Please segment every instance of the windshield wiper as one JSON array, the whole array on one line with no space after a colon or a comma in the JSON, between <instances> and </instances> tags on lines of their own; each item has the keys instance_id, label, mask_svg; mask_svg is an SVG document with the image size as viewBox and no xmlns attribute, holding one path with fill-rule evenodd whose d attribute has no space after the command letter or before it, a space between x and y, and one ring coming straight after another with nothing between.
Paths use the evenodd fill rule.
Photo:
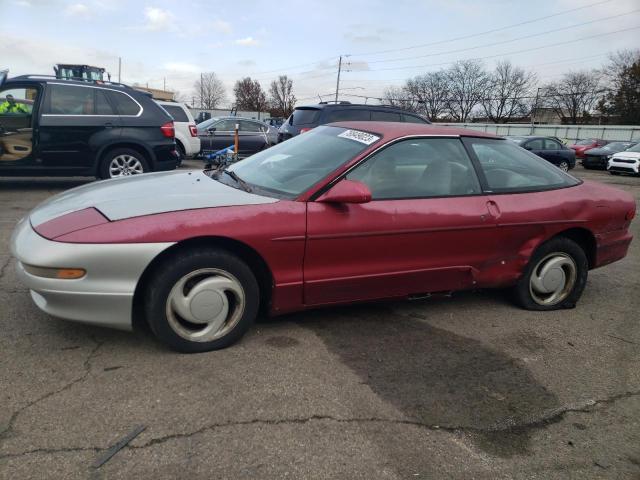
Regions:
<instances>
[{"instance_id":1,"label":"windshield wiper","mask_svg":"<svg viewBox=\"0 0 640 480\"><path fill-rule=\"evenodd\" d=\"M228 175L240 185L244 190L248 192L252 192L252 188L233 171L225 169L226 170L222 170L222 173L224 173Z\"/></svg>"}]
</instances>

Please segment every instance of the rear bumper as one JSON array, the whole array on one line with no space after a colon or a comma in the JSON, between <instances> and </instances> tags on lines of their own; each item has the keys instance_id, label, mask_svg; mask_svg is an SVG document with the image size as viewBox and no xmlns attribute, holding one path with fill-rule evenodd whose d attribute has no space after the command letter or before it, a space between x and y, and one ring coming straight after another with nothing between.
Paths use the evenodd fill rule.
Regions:
<instances>
[{"instance_id":1,"label":"rear bumper","mask_svg":"<svg viewBox=\"0 0 640 480\"><path fill-rule=\"evenodd\" d=\"M131 329L133 300L135 290L140 277L153 258L171 244L167 243L139 244L72 244L48 240L35 233L27 217L16 226L11 241L11 250L14 257L18 260L16 269L20 281L30 289L33 300L40 309L55 317L91 324L126 330ZM75 280L47 278L30 274L24 269L24 264L42 267L55 267L82 268L86 270L85 276Z\"/></svg>"},{"instance_id":2,"label":"rear bumper","mask_svg":"<svg viewBox=\"0 0 640 480\"><path fill-rule=\"evenodd\" d=\"M596 235L596 256L594 268L597 268L612 263L625 257L628 251L629 246L633 238L632 234L627 230L619 230Z\"/></svg>"},{"instance_id":3,"label":"rear bumper","mask_svg":"<svg viewBox=\"0 0 640 480\"><path fill-rule=\"evenodd\" d=\"M173 170L178 166L179 160L179 155L176 150L176 146L174 142L171 144L165 144L153 146L154 164L152 167L153 171L162 171Z\"/></svg>"}]
</instances>

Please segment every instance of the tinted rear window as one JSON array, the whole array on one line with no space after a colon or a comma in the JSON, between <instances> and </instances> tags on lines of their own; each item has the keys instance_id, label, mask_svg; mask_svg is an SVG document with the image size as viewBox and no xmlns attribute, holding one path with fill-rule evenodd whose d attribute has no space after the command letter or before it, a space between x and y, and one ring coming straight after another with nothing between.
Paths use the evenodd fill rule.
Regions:
<instances>
[{"instance_id":1,"label":"tinted rear window","mask_svg":"<svg viewBox=\"0 0 640 480\"><path fill-rule=\"evenodd\" d=\"M345 109L343 110L332 110L327 113L326 123L338 122L343 121L367 121L371 120L371 113L369 110L359 109Z\"/></svg>"},{"instance_id":2,"label":"tinted rear window","mask_svg":"<svg viewBox=\"0 0 640 480\"><path fill-rule=\"evenodd\" d=\"M401 117L400 113L395 112L377 111L371 111L371 121L375 121L401 122Z\"/></svg>"},{"instance_id":3,"label":"tinted rear window","mask_svg":"<svg viewBox=\"0 0 640 480\"><path fill-rule=\"evenodd\" d=\"M140 112L141 108L132 98L125 94L117 91L109 91L109 94L118 111L120 115L136 116Z\"/></svg>"},{"instance_id":4,"label":"tinted rear window","mask_svg":"<svg viewBox=\"0 0 640 480\"><path fill-rule=\"evenodd\" d=\"M319 117L320 111L316 109L295 109L292 115L292 125L300 125L309 124L317 122Z\"/></svg>"},{"instance_id":5,"label":"tinted rear window","mask_svg":"<svg viewBox=\"0 0 640 480\"><path fill-rule=\"evenodd\" d=\"M163 108L173 117L174 121L179 122L188 122L190 121L187 115L181 107L174 105L162 105Z\"/></svg>"}]
</instances>

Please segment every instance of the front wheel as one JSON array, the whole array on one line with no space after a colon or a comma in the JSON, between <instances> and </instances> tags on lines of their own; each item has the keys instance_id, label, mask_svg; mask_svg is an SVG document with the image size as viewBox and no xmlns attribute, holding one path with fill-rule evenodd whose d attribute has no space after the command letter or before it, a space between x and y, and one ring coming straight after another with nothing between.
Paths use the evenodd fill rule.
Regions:
<instances>
[{"instance_id":1,"label":"front wheel","mask_svg":"<svg viewBox=\"0 0 640 480\"><path fill-rule=\"evenodd\" d=\"M551 310L567 308L573 308L581 296L586 284L588 273L588 261L585 253L579 245L568 238L559 237L550 240L539 247L531 258L524 273L514 288L515 299L521 307L531 310Z\"/></svg>"},{"instance_id":2,"label":"front wheel","mask_svg":"<svg viewBox=\"0 0 640 480\"><path fill-rule=\"evenodd\" d=\"M259 306L259 289L255 276L249 267L239 258L225 251L219 250L198 249L180 253L158 268L148 286L145 298L145 313L154 334L163 342L175 350L186 353L202 352L224 348L234 343L241 338L255 320Z\"/></svg>"}]
</instances>

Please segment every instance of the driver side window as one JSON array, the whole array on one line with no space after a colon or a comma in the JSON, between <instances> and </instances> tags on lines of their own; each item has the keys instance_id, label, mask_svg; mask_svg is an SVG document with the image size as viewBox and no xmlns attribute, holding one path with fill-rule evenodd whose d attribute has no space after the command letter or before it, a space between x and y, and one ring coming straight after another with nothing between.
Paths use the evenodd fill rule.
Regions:
<instances>
[{"instance_id":1,"label":"driver side window","mask_svg":"<svg viewBox=\"0 0 640 480\"><path fill-rule=\"evenodd\" d=\"M481 193L480 185L472 164L459 139L447 138L431 138L405 140L392 145L374 155L347 175L348 179L362 182L370 188L373 200L389 200L393 199L461 196Z\"/></svg>"},{"instance_id":2,"label":"driver side window","mask_svg":"<svg viewBox=\"0 0 640 480\"><path fill-rule=\"evenodd\" d=\"M17 161L25 158L32 153L32 113L38 99L38 89L31 87L24 87L18 88L14 87L5 89L0 91L0 161Z\"/></svg>"}]
</instances>

